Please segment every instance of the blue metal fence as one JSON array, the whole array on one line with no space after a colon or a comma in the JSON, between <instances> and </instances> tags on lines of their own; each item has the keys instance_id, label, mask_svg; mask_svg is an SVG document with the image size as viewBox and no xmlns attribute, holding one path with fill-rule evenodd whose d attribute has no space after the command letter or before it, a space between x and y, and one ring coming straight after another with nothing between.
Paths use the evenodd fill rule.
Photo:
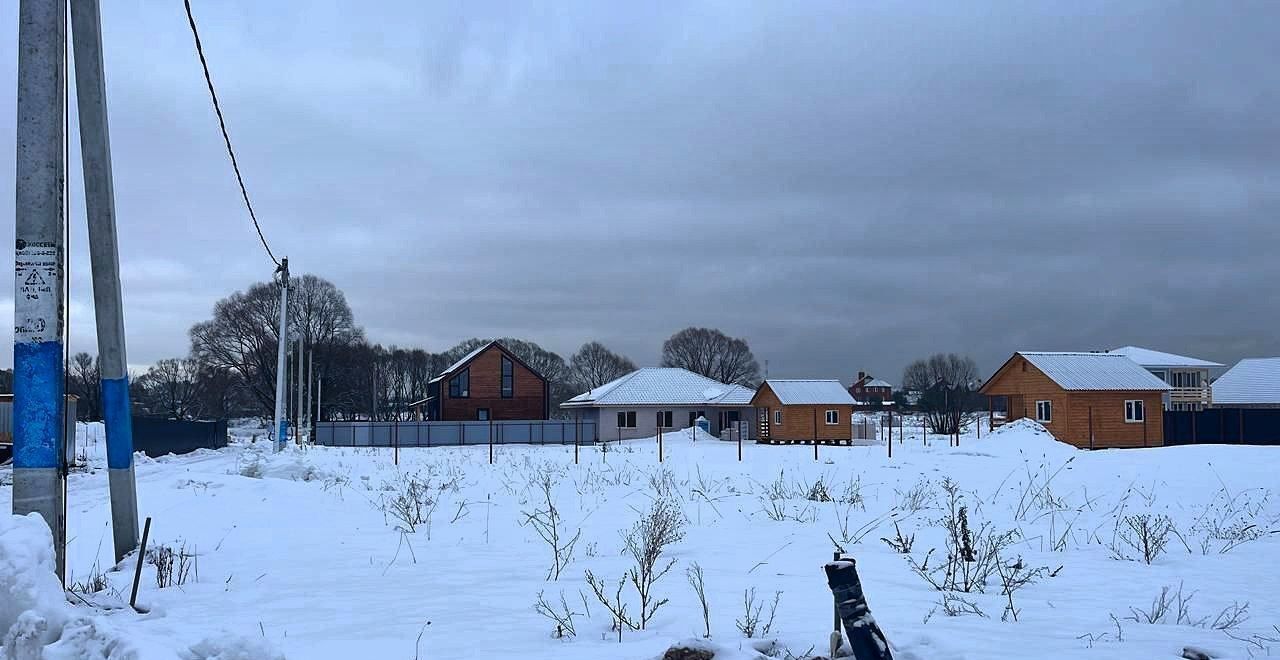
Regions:
<instances>
[{"instance_id":1,"label":"blue metal fence","mask_svg":"<svg viewBox=\"0 0 1280 660\"><path fill-rule=\"evenodd\" d=\"M1200 411L1164 411L1164 445L1216 444L1280 445L1280 409L1220 408L1212 408Z\"/></svg>"},{"instance_id":2,"label":"blue metal fence","mask_svg":"<svg viewBox=\"0 0 1280 660\"><path fill-rule=\"evenodd\" d=\"M528 421L470 421L464 422L424 421L376 422L361 421L316 423L314 443L319 445L341 447L424 447L498 444L571 445L576 443L589 444L598 439L595 423L591 421L555 420L532 420Z\"/></svg>"}]
</instances>

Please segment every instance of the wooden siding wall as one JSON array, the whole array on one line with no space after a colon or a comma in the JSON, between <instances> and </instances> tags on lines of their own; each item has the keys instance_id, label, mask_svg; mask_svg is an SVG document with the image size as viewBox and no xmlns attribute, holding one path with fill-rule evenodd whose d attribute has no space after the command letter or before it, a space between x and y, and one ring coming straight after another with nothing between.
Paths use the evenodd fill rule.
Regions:
<instances>
[{"instance_id":1,"label":"wooden siding wall","mask_svg":"<svg viewBox=\"0 0 1280 660\"><path fill-rule=\"evenodd\" d=\"M503 351L494 345L469 362L469 398L450 398L449 393L449 378L440 383L441 409L441 419L445 421L469 421L477 419L477 410L487 407L493 420L539 420L547 418L546 398L547 394L545 383L538 375L526 368L518 361L513 359L513 398L501 398L501 358Z\"/></svg>"},{"instance_id":2,"label":"wooden siding wall","mask_svg":"<svg viewBox=\"0 0 1280 660\"><path fill-rule=\"evenodd\" d=\"M1036 401L1047 400L1052 402L1052 420L1042 425L1059 440L1083 448L1090 448L1090 412L1092 408L1092 448L1160 446L1163 440L1162 394L1157 391L1065 391L1021 356L1015 356L1003 371L996 374L984 390L989 395L1009 397L1008 419L1012 421L1024 417L1036 419ZM1125 400L1143 399L1146 424L1125 422Z\"/></svg>"},{"instance_id":3,"label":"wooden siding wall","mask_svg":"<svg viewBox=\"0 0 1280 660\"><path fill-rule=\"evenodd\" d=\"M814 424L816 419L817 427L817 440L851 440L853 406L848 404L790 405L783 405L772 391L763 386L752 403L759 408L767 409L768 414L770 437L775 440L800 441L812 441L815 437ZM838 410L839 420L837 424L831 425L825 424L825 414L826 410ZM783 413L783 423L779 425L773 423L775 411L780 409Z\"/></svg>"}]
</instances>

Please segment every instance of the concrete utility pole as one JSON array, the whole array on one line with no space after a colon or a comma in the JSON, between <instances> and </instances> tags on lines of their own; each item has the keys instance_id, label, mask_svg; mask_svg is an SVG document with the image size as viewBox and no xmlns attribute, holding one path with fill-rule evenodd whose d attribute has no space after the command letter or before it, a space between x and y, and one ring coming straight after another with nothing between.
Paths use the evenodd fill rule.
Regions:
<instances>
[{"instance_id":1,"label":"concrete utility pole","mask_svg":"<svg viewBox=\"0 0 1280 660\"><path fill-rule=\"evenodd\" d=\"M138 517L134 471L131 417L117 237L99 5L99 0L71 0L73 46L83 171L99 357L101 368L101 391L105 424L115 557L118 562L138 546Z\"/></svg>"},{"instance_id":2,"label":"concrete utility pole","mask_svg":"<svg viewBox=\"0 0 1280 660\"><path fill-rule=\"evenodd\" d=\"M281 296L279 326L277 371L275 395L274 426L277 435L274 449L277 453L282 450L287 440L287 421L284 408L287 397L286 382L286 369L288 313L287 300L289 281L288 258L284 256L277 271L280 275Z\"/></svg>"},{"instance_id":3,"label":"concrete utility pole","mask_svg":"<svg viewBox=\"0 0 1280 660\"><path fill-rule=\"evenodd\" d=\"M52 531L57 574L65 579L65 475L63 463L65 374L63 360L65 249L64 191L66 179L64 114L66 75L66 2L19 0L16 142L14 365L14 456L12 512L17 515L39 512Z\"/></svg>"},{"instance_id":4,"label":"concrete utility pole","mask_svg":"<svg viewBox=\"0 0 1280 660\"><path fill-rule=\"evenodd\" d=\"M303 386L304 380L303 376L304 372L303 365L303 351L304 335L300 334L298 338L297 343L295 374L295 386L297 390L297 401L294 412L295 426L295 443L300 443L303 423Z\"/></svg>"},{"instance_id":5,"label":"concrete utility pole","mask_svg":"<svg viewBox=\"0 0 1280 660\"><path fill-rule=\"evenodd\" d=\"M313 356L313 347L308 349L307 356L307 375L305 416L308 433L308 441L312 440L313 417L312 410Z\"/></svg>"}]
</instances>

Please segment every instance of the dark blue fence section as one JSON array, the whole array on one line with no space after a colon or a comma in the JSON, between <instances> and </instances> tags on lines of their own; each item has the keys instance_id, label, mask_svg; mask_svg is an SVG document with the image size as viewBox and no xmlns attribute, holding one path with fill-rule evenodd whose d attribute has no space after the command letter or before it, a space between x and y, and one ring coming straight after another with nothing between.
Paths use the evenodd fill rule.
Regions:
<instances>
[{"instance_id":1,"label":"dark blue fence section","mask_svg":"<svg viewBox=\"0 0 1280 660\"><path fill-rule=\"evenodd\" d=\"M1213 408L1200 411L1164 411L1164 445L1212 444L1280 445L1280 409L1220 408Z\"/></svg>"},{"instance_id":2,"label":"dark blue fence section","mask_svg":"<svg viewBox=\"0 0 1280 660\"><path fill-rule=\"evenodd\" d=\"M319 445L341 447L425 447L498 444L558 444L591 443L597 440L595 422L566 420L533 420L529 421L479 421L457 422L434 421L368 422L333 422L316 424L314 442Z\"/></svg>"},{"instance_id":3,"label":"dark blue fence section","mask_svg":"<svg viewBox=\"0 0 1280 660\"><path fill-rule=\"evenodd\" d=\"M134 416L132 420L132 428L134 451L143 451L147 456L156 457L168 454L184 454L199 449L216 449L227 447L227 421L187 421Z\"/></svg>"}]
</instances>

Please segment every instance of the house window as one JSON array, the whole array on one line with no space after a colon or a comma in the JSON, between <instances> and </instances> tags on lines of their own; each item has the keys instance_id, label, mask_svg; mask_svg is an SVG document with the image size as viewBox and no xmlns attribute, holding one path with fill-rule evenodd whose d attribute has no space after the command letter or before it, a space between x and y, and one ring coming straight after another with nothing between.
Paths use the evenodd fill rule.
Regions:
<instances>
[{"instance_id":1,"label":"house window","mask_svg":"<svg viewBox=\"0 0 1280 660\"><path fill-rule=\"evenodd\" d=\"M617 413L617 428L636 428L636 411L621 411Z\"/></svg>"},{"instance_id":2,"label":"house window","mask_svg":"<svg viewBox=\"0 0 1280 660\"><path fill-rule=\"evenodd\" d=\"M514 386L513 363L507 356L501 356L501 398L512 398Z\"/></svg>"},{"instance_id":3,"label":"house window","mask_svg":"<svg viewBox=\"0 0 1280 660\"><path fill-rule=\"evenodd\" d=\"M486 408L478 408L477 411L477 420L482 421L486 421L490 420L490 409Z\"/></svg>"},{"instance_id":4,"label":"house window","mask_svg":"<svg viewBox=\"0 0 1280 660\"><path fill-rule=\"evenodd\" d=\"M461 371L449 381L449 396L452 398L469 398L469 368Z\"/></svg>"},{"instance_id":5,"label":"house window","mask_svg":"<svg viewBox=\"0 0 1280 660\"><path fill-rule=\"evenodd\" d=\"M783 410L774 410L774 425L782 425L783 421Z\"/></svg>"},{"instance_id":6,"label":"house window","mask_svg":"<svg viewBox=\"0 0 1280 660\"><path fill-rule=\"evenodd\" d=\"M672 411L668 410L666 411L658 411L657 416L658 426L661 428L673 428L673 415Z\"/></svg>"},{"instance_id":7,"label":"house window","mask_svg":"<svg viewBox=\"0 0 1280 660\"><path fill-rule=\"evenodd\" d=\"M829 425L835 425L839 423L839 415L837 410L825 410L826 424Z\"/></svg>"},{"instance_id":8,"label":"house window","mask_svg":"<svg viewBox=\"0 0 1280 660\"><path fill-rule=\"evenodd\" d=\"M1143 400L1125 400L1125 421L1129 423L1140 423L1144 421L1144 404Z\"/></svg>"},{"instance_id":9,"label":"house window","mask_svg":"<svg viewBox=\"0 0 1280 660\"><path fill-rule=\"evenodd\" d=\"M1038 400L1036 403L1036 422L1048 423L1052 421L1052 405L1050 400Z\"/></svg>"}]
</instances>

